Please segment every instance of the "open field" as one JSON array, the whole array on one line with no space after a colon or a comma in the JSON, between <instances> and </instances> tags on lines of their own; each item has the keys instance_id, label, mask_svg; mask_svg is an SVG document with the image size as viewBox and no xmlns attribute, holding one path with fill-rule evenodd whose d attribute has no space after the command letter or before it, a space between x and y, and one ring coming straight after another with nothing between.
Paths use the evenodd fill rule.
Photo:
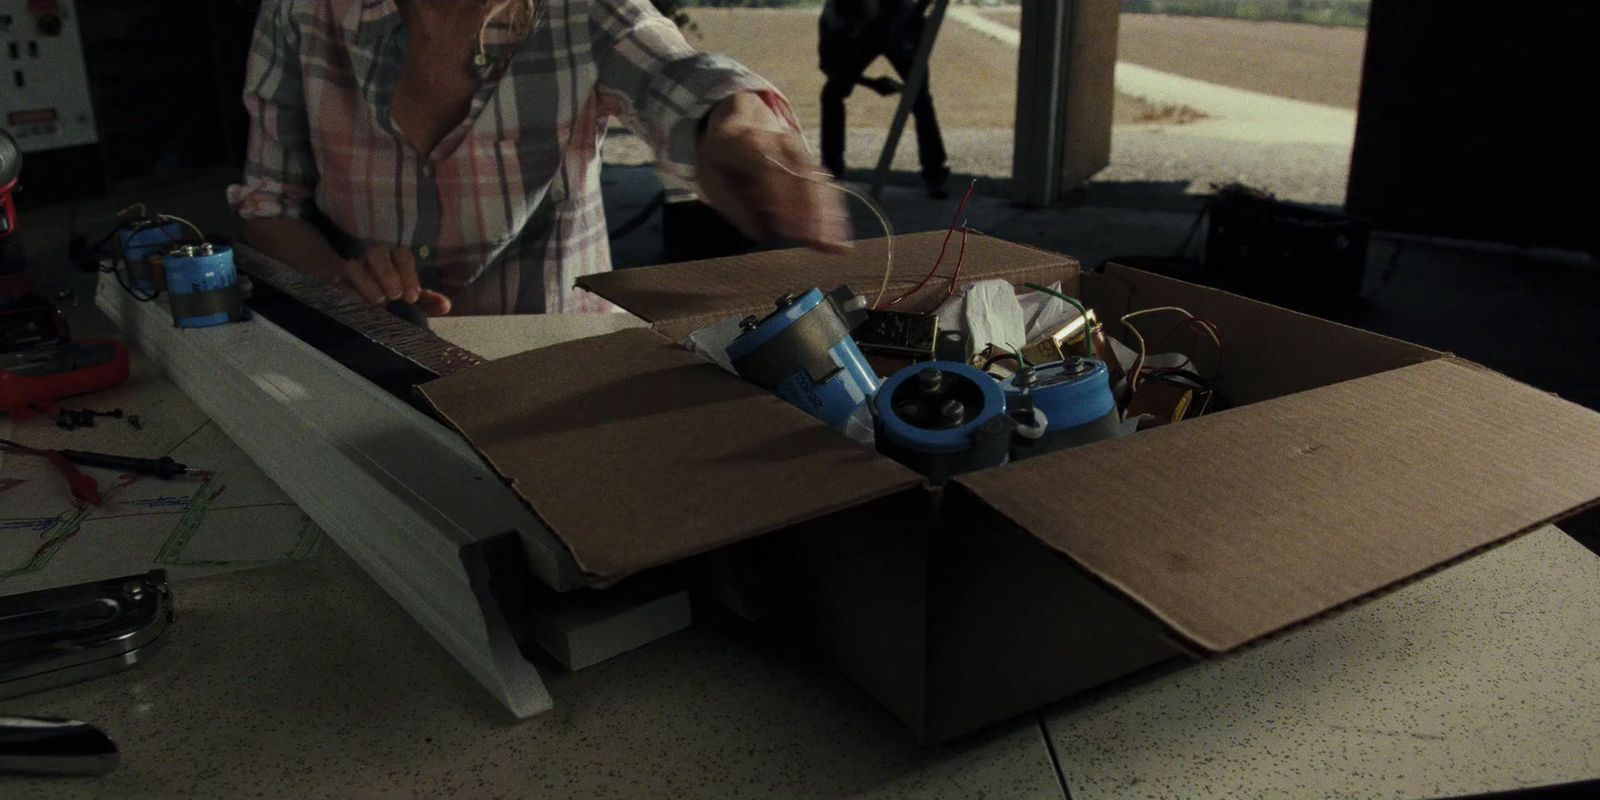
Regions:
<instances>
[{"instance_id":1,"label":"open field","mask_svg":"<svg viewBox=\"0 0 1600 800\"><path fill-rule=\"evenodd\" d=\"M1366 29L1329 27L1293 23L1143 14L1122 14L1119 21L1119 60L1205 81L1300 100L1351 109L1356 108L1366 36ZM985 16L1016 28L1021 13L1016 8L983 10Z\"/></svg>"},{"instance_id":2,"label":"open field","mask_svg":"<svg viewBox=\"0 0 1600 800\"><path fill-rule=\"evenodd\" d=\"M1149 68L1131 91L1151 91L1159 104L1121 92L1115 98L1112 164L1098 179L1117 183L1189 186L1188 191L1205 191L1212 182L1242 180L1292 199L1331 204L1342 202L1349 155L1349 142L1262 135L1287 119L1269 111L1264 118L1240 118L1237 99L1230 105L1215 99L1246 90L1313 104L1312 117L1349 117L1357 99L1364 34L1362 30L1267 22L1123 14L1118 57L1131 70ZM1015 37L982 32L951 17L944 27L932 61L932 87L953 170L960 174L1003 180L1011 176L1017 59ZM824 79L817 66L817 9L728 9L692 7L690 42L703 50L726 53L761 73L786 93L814 144L820 122L819 95ZM898 98L881 98L859 86L848 105L849 131L847 158L856 178L876 161ZM651 158L634 138L620 135L607 142L606 158L614 163L645 163ZM901 180L915 180L915 134L908 128L893 165ZM983 17L1014 29L1020 16L1015 9L984 9ZM1203 101L1219 103L1208 118L1194 122L1193 111L1208 112ZM981 191L1004 193L1004 187L987 179ZM868 75L893 74L881 59ZM1198 80L1211 89L1185 94Z\"/></svg>"}]
</instances>

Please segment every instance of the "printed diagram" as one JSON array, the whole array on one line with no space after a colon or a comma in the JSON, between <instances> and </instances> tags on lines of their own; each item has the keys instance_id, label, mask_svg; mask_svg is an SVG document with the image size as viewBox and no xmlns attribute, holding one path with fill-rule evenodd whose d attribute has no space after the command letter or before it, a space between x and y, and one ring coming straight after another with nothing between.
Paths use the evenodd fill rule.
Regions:
<instances>
[{"instance_id":1,"label":"printed diagram","mask_svg":"<svg viewBox=\"0 0 1600 800\"><path fill-rule=\"evenodd\" d=\"M162 566L176 579L314 556L323 536L319 528L240 452L232 448L209 449L186 455L194 465L209 467L169 480L97 470L85 470L100 483L104 504L96 507L71 498L61 478L41 459L1 459L5 477L0 478L0 595L134 573Z\"/></svg>"}]
</instances>

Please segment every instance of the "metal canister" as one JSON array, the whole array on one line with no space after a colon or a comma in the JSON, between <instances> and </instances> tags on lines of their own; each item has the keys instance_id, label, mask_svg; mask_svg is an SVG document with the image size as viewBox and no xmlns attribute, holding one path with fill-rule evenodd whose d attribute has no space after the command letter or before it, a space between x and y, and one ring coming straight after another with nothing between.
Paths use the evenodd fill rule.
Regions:
<instances>
[{"instance_id":1,"label":"metal canister","mask_svg":"<svg viewBox=\"0 0 1600 800\"><path fill-rule=\"evenodd\" d=\"M162 262L166 251L175 243L182 239L182 230L178 222L156 223L152 221L140 224L131 224L117 231L119 246L128 270L133 288L145 293L166 289L162 271Z\"/></svg>"},{"instance_id":2,"label":"metal canister","mask_svg":"<svg viewBox=\"0 0 1600 800\"><path fill-rule=\"evenodd\" d=\"M243 318L243 297L240 289L232 250L228 246L205 243L197 245L179 245L167 251L163 263L169 302L175 325L181 328L196 328L220 325Z\"/></svg>"},{"instance_id":3,"label":"metal canister","mask_svg":"<svg viewBox=\"0 0 1600 800\"><path fill-rule=\"evenodd\" d=\"M865 300L843 286L826 296L816 287L798 296L788 294L777 300L775 310L764 319L745 318L742 333L728 345L727 355L740 376L770 391L829 425L840 429L878 389L878 380L850 333L865 317Z\"/></svg>"},{"instance_id":4,"label":"metal canister","mask_svg":"<svg viewBox=\"0 0 1600 800\"><path fill-rule=\"evenodd\" d=\"M1006 414L1006 398L995 379L969 365L952 361L934 361L910 365L886 379L873 401L876 423L876 443L880 452L917 471L936 484L955 475L1001 465L1007 461L1014 423Z\"/></svg>"},{"instance_id":5,"label":"metal canister","mask_svg":"<svg viewBox=\"0 0 1600 800\"><path fill-rule=\"evenodd\" d=\"M1096 359L1073 357L1040 366L1026 366L1000 383L1010 410L1019 423L1019 434L1012 451L1013 458L1020 458L1118 436L1122 430L1121 420L1111 388L1108 369L1104 363Z\"/></svg>"}]
</instances>

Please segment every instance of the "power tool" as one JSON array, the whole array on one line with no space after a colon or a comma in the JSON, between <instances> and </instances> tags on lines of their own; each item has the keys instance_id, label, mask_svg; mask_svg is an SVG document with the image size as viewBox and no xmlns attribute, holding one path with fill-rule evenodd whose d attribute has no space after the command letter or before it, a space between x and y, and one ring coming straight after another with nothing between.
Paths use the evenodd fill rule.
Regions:
<instances>
[{"instance_id":1,"label":"power tool","mask_svg":"<svg viewBox=\"0 0 1600 800\"><path fill-rule=\"evenodd\" d=\"M31 282L18 235L14 193L19 183L22 159L20 149L13 138L4 130L0 130L0 308L31 293Z\"/></svg>"},{"instance_id":2,"label":"power tool","mask_svg":"<svg viewBox=\"0 0 1600 800\"><path fill-rule=\"evenodd\" d=\"M22 162L20 149L8 133L0 129L0 413L24 412L31 406L115 386L128 379L128 353L120 343L110 340L73 341L65 318L48 300L34 293L18 230L14 193L19 184Z\"/></svg>"}]
</instances>

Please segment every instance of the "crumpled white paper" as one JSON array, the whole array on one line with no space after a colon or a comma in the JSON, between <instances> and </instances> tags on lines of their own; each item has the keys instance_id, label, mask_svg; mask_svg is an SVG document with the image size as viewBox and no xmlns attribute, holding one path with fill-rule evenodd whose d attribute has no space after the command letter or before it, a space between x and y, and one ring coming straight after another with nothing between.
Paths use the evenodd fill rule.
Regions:
<instances>
[{"instance_id":1,"label":"crumpled white paper","mask_svg":"<svg viewBox=\"0 0 1600 800\"><path fill-rule=\"evenodd\" d=\"M1004 348L1020 348L1040 339L1079 316L1078 310L1065 301L1044 292L1029 292L1017 295L1013 285L1006 281L996 279L969 284L962 292L946 301L936 313L941 331L960 330L968 335L968 358L991 343ZM1060 283L1048 287L1060 292Z\"/></svg>"}]
</instances>

